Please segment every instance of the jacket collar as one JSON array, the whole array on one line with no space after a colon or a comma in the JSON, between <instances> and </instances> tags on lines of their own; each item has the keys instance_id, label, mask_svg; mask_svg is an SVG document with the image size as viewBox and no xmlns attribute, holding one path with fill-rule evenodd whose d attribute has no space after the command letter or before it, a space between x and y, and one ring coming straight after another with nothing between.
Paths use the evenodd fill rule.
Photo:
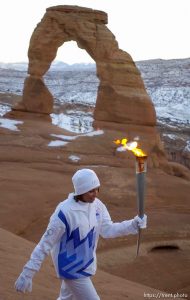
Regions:
<instances>
[{"instance_id":1,"label":"jacket collar","mask_svg":"<svg viewBox=\"0 0 190 300\"><path fill-rule=\"evenodd\" d=\"M70 206L72 210L88 211L90 205L94 204L92 203L87 203L80 201L76 202L74 199L74 193L70 193L72 194L69 194L68 199L70 202Z\"/></svg>"}]
</instances>

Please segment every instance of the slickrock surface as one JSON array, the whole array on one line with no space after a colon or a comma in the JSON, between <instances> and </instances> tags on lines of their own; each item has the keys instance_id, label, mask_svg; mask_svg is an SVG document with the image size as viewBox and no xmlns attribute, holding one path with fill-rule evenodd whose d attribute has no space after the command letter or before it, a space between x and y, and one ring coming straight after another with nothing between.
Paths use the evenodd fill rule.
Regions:
<instances>
[{"instance_id":1,"label":"slickrock surface","mask_svg":"<svg viewBox=\"0 0 190 300\"><path fill-rule=\"evenodd\" d=\"M0 188L1 192L0 205L0 227L21 237L36 243L40 238L47 225L50 216L59 202L66 198L68 193L72 191L71 177L76 170L83 167L89 167L96 171L101 181L100 198L107 206L114 221L119 221L131 218L137 214L136 201L136 182L134 166L134 156L130 153L119 153L115 151L115 146L112 141L114 137L120 135L121 131L107 129L103 131L93 131L100 134L90 136L71 133L51 124L47 116L21 112L11 112L2 119L23 122L16 124L16 131L0 127ZM189 214L189 200L190 188L188 169L184 173L172 175L156 166L148 159L147 188L145 207L148 218L148 229L143 232L142 246L140 252L140 256L135 261L136 236L109 240L101 239L98 250L98 265L100 271L105 271L110 274L98 272L95 278L97 288L102 298L111 300L124 299L128 296L131 299L144 299L144 292L148 292L149 288L140 288L137 283L170 293L189 293L189 246L190 229ZM1 237L0 253L2 260L0 273L3 281L1 288L4 296L2 300L17 299L12 286L13 282L20 271L25 260L30 256L31 244L27 243L25 248L24 241L13 237L13 235L5 234L7 240L6 245ZM53 269L49 272L49 262L34 283L34 294L30 295L28 299L38 299L39 295L43 299L55 299L59 288L58 283L52 284L58 290L50 292L49 284L54 281ZM52 147L50 143L57 140L66 144ZM129 286L127 280L133 281ZM72 160L73 156L80 160ZM46 271L49 275L45 276Z\"/></svg>"}]
</instances>

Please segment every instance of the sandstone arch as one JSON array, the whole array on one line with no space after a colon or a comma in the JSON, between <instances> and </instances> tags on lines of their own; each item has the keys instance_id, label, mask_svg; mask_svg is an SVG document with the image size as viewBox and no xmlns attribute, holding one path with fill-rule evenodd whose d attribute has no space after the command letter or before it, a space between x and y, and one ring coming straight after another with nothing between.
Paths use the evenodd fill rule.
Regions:
<instances>
[{"instance_id":1,"label":"sandstone arch","mask_svg":"<svg viewBox=\"0 0 190 300\"><path fill-rule=\"evenodd\" d=\"M50 67L51 63L56 57L57 50L63 43L71 40L76 41L79 47L86 50L96 63L97 69L97 75L100 81L94 117L96 121L101 121L150 126L156 125L156 117L154 107L146 91L140 74L129 54L119 49L118 44L114 36L106 26L107 22L107 15L105 12L77 6L65 6L56 6L47 8L46 12L41 21L35 29L31 37L28 53L29 61L28 73L29 75L25 80L22 100L15 109L20 110L50 114L53 108L53 97L45 85L43 80L43 76Z\"/></svg>"}]
</instances>

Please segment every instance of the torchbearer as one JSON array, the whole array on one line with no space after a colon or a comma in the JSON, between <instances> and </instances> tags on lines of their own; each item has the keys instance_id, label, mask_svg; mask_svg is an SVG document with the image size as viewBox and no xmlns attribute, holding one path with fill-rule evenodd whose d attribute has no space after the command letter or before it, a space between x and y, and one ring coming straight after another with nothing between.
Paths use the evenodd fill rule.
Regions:
<instances>
[{"instance_id":1,"label":"torchbearer","mask_svg":"<svg viewBox=\"0 0 190 300\"><path fill-rule=\"evenodd\" d=\"M21 273L15 283L15 287L18 292L32 292L32 286L33 278L39 270L46 256L51 253L57 277L61 279L61 287L59 296L56 300L100 300L95 288L90 278L96 273L96 250L98 243L99 235L105 238L112 238L124 236L131 234L137 234L139 227L146 228L146 217L141 219L137 215L132 219L119 222L113 222L105 205L101 200L97 198L100 186L100 180L94 171L90 169L81 169L76 171L72 178L74 192L69 194L67 199L59 203L51 217L46 230L41 239L32 252L30 258L24 266Z\"/></svg>"}]
</instances>

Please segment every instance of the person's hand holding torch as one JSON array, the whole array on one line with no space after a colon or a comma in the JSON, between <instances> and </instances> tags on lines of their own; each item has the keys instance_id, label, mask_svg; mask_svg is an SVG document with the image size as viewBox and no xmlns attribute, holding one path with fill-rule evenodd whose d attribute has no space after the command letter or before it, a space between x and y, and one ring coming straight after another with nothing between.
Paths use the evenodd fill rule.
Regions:
<instances>
[{"instance_id":1,"label":"person's hand holding torch","mask_svg":"<svg viewBox=\"0 0 190 300\"><path fill-rule=\"evenodd\" d=\"M138 215L134 219L135 224L133 224L137 227L138 231L138 235L137 246L136 256L138 256L139 252L140 243L141 237L141 230L142 228L146 228L147 218L147 217L144 213L144 207L145 187L145 183L147 167L147 156L141 149L137 148L137 142L135 141L130 143L129 144L127 138L120 140L113 141L116 142L114 143L121 146L118 149L118 151L124 151L128 150L133 152L133 153L136 157L136 172L137 192L137 203Z\"/></svg>"}]
</instances>

